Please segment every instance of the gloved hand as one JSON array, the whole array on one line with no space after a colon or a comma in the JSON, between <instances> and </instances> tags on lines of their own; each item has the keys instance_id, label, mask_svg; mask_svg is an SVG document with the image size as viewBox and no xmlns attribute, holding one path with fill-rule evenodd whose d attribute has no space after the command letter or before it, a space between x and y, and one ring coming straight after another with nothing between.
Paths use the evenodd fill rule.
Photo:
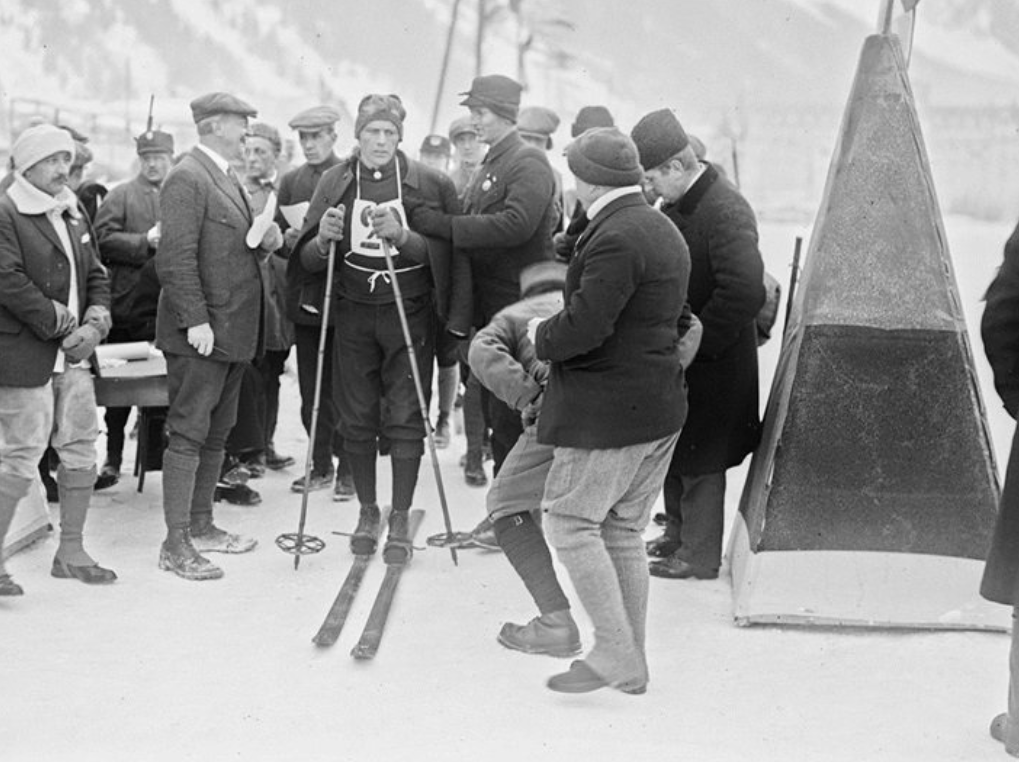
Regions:
<instances>
[{"instance_id":1,"label":"gloved hand","mask_svg":"<svg viewBox=\"0 0 1019 762\"><path fill-rule=\"evenodd\" d=\"M446 240L452 240L452 216L423 204L414 209L411 215L412 228L417 232L423 235Z\"/></svg>"},{"instance_id":2,"label":"gloved hand","mask_svg":"<svg viewBox=\"0 0 1019 762\"><path fill-rule=\"evenodd\" d=\"M146 236L149 246L153 249L158 248L161 237L161 228L160 223L157 222L154 226L147 231Z\"/></svg>"},{"instance_id":3,"label":"gloved hand","mask_svg":"<svg viewBox=\"0 0 1019 762\"><path fill-rule=\"evenodd\" d=\"M264 252L271 253L277 251L283 246L284 240L283 235L277 223L273 221L269 226L264 235L261 242L260 247Z\"/></svg>"},{"instance_id":4,"label":"gloved hand","mask_svg":"<svg viewBox=\"0 0 1019 762\"><path fill-rule=\"evenodd\" d=\"M559 232L553 236L553 242L556 259L564 262L568 262L572 256L575 245L579 236L571 234L567 232Z\"/></svg>"},{"instance_id":5,"label":"gloved hand","mask_svg":"<svg viewBox=\"0 0 1019 762\"><path fill-rule=\"evenodd\" d=\"M525 428L536 423L540 412L543 400L543 391L541 391L534 399L525 406L521 412L521 419L522 423Z\"/></svg>"},{"instance_id":6,"label":"gloved hand","mask_svg":"<svg viewBox=\"0 0 1019 762\"><path fill-rule=\"evenodd\" d=\"M98 305L90 305L86 311L83 318L83 324L91 325L99 331L101 338L105 338L109 333L112 326L112 319L110 311L105 307Z\"/></svg>"},{"instance_id":7,"label":"gloved hand","mask_svg":"<svg viewBox=\"0 0 1019 762\"><path fill-rule=\"evenodd\" d=\"M390 207L384 207L376 206L372 214L371 222L375 234L392 244L398 246L405 242L406 232L396 211Z\"/></svg>"},{"instance_id":8,"label":"gloved hand","mask_svg":"<svg viewBox=\"0 0 1019 762\"><path fill-rule=\"evenodd\" d=\"M99 332L94 326L88 324L80 326L63 340L62 347L68 360L72 362L79 362L91 356L102 339Z\"/></svg>"},{"instance_id":9,"label":"gloved hand","mask_svg":"<svg viewBox=\"0 0 1019 762\"><path fill-rule=\"evenodd\" d=\"M284 233L284 241L288 249L293 249L293 248L300 236L300 230L290 227Z\"/></svg>"},{"instance_id":10,"label":"gloved hand","mask_svg":"<svg viewBox=\"0 0 1019 762\"><path fill-rule=\"evenodd\" d=\"M66 305L55 300L51 300L53 305L56 319L54 332L53 334L55 338L62 338L77 328L77 319L74 314L70 311Z\"/></svg>"}]
</instances>

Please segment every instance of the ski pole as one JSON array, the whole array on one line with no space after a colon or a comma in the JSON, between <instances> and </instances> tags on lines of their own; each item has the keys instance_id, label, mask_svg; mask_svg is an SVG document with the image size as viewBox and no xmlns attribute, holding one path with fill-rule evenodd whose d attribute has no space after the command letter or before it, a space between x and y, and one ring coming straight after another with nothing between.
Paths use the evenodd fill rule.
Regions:
<instances>
[{"instance_id":1,"label":"ski pole","mask_svg":"<svg viewBox=\"0 0 1019 762\"><path fill-rule=\"evenodd\" d=\"M325 350L328 328L335 263L336 241L330 242L318 346L312 411L306 453L301 509L297 533L286 533L276 537L276 544L283 551L294 555L294 570L298 570L301 555L319 553L326 545L320 538L304 533L307 514L308 499L311 476L315 437L319 414Z\"/></svg>"},{"instance_id":2,"label":"ski pole","mask_svg":"<svg viewBox=\"0 0 1019 762\"><path fill-rule=\"evenodd\" d=\"M389 276L392 282L398 313L409 357L412 374L424 424L428 446L436 481L442 511L447 533L452 536L452 527L431 424L429 419L427 405L416 356L403 302L401 290L393 262L390 246L386 238L380 238ZM458 565L457 549L450 544L451 556L454 564Z\"/></svg>"}]
</instances>

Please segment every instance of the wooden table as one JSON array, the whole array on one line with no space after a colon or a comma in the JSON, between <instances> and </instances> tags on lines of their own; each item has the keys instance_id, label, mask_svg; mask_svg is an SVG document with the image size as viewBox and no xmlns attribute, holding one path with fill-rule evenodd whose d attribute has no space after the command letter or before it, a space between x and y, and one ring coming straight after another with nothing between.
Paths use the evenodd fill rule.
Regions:
<instances>
[{"instance_id":1,"label":"wooden table","mask_svg":"<svg viewBox=\"0 0 1019 762\"><path fill-rule=\"evenodd\" d=\"M142 360L130 361L122 365L100 369L100 375L94 379L95 393L97 405L104 407L139 407L139 422L134 474L138 477L138 493L143 490L148 452L149 428L153 423L152 408L165 408L169 404L167 387L165 358L160 357Z\"/></svg>"}]
</instances>

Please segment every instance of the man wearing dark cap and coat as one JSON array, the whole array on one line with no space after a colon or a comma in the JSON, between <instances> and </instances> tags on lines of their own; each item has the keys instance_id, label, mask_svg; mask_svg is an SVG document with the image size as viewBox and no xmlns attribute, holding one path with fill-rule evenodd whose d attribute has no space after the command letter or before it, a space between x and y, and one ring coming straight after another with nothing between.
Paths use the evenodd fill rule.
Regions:
<instances>
[{"instance_id":1,"label":"man wearing dark cap and coat","mask_svg":"<svg viewBox=\"0 0 1019 762\"><path fill-rule=\"evenodd\" d=\"M578 597L594 624L594 645L586 657L547 681L550 689L563 692L585 692L611 686L628 693L644 693L649 678L645 652L648 572L642 537L686 415L685 389L679 351L680 327L691 264L682 238L674 225L647 204L641 188L642 172L633 141L613 127L587 131L567 147L567 160L589 220L567 268L564 310L546 319L532 318L529 327L538 359L550 361L551 367L538 427L538 441L556 447L542 500L547 538L569 574Z\"/></svg>"},{"instance_id":2,"label":"man wearing dark cap and coat","mask_svg":"<svg viewBox=\"0 0 1019 762\"><path fill-rule=\"evenodd\" d=\"M397 95L366 95L359 105L354 131L358 150L324 175L313 196L306 223L290 260L298 259L306 273L325 272L331 249L335 249L335 332L333 394L339 410L339 424L360 504L359 520L350 543L354 554L373 554L380 520L376 484L376 457L380 437L389 441L392 472L391 514L383 558L389 564L406 563L412 551L407 524L424 447L425 425L412 374L411 359L396 302L396 289L388 270L384 246L389 246L423 388L430 391L436 312L457 326L456 307L450 304L451 254L448 242L425 238L416 231L416 215L426 206L444 214L455 214L458 204L452 181L445 175L408 158L398 147L403 135L404 107ZM418 200L417 212L403 205L410 193Z\"/></svg>"},{"instance_id":3,"label":"man wearing dark cap and coat","mask_svg":"<svg viewBox=\"0 0 1019 762\"><path fill-rule=\"evenodd\" d=\"M113 325L108 339L110 343L147 340L151 337L139 335L131 324L131 312L134 301L134 294L143 266L155 255L161 236L159 201L159 190L172 165L174 142L170 134L157 130L149 130L135 138L139 167L138 175L131 180L114 187L99 208L95 223L101 259L110 274ZM125 428L130 412L130 407L106 408L105 419L107 437L106 456L100 475L111 484L119 479L125 436Z\"/></svg>"},{"instance_id":4,"label":"man wearing dark cap and coat","mask_svg":"<svg viewBox=\"0 0 1019 762\"><path fill-rule=\"evenodd\" d=\"M286 317L294 323L298 379L301 397L301 419L306 432L310 429L314 394L325 279L325 272L310 272L303 268L299 258L290 256L301 229L288 226L284 220L281 224L285 239L284 255L288 258L286 272ZM280 207L310 202L321 177L340 162L334 148L337 138L335 126L341 115L335 108L323 105L306 109L292 118L288 125L297 132L306 163L283 176L277 198ZM337 432L337 412L332 390L332 354L334 341L333 314L326 315L328 331L323 363L318 422L313 436L312 471L308 490L334 488L334 500L349 501L355 494L350 468L343 450L342 440ZM291 489L297 492L304 491L304 476L293 481ZM338 459L335 469L333 463L334 455Z\"/></svg>"},{"instance_id":5,"label":"man wearing dark cap and coat","mask_svg":"<svg viewBox=\"0 0 1019 762\"><path fill-rule=\"evenodd\" d=\"M201 552L241 553L253 549L257 541L224 531L213 523L213 497L223 461L225 441L235 421L238 397L244 366L264 350L265 291L259 263L283 243L279 227L272 223L255 249L245 242L253 217L248 196L230 163L243 161L243 141L256 109L229 93L209 93L190 102L200 143L171 170L161 188L162 237L154 259L162 288L157 312L156 343L166 356L169 403L167 422L169 439L163 460L163 503L167 534L159 555L159 567L191 581L223 577L223 571L205 558Z\"/></svg>"},{"instance_id":6,"label":"man wearing dark cap and coat","mask_svg":"<svg viewBox=\"0 0 1019 762\"><path fill-rule=\"evenodd\" d=\"M482 327L501 309L519 300L519 273L528 265L553 259L552 233L556 222L556 181L544 151L524 142L516 128L521 90L520 84L502 74L475 77L461 104L470 109L472 122L480 140L489 145L489 150L466 191L463 216L431 215L422 231L451 241L455 248L469 257L474 287L474 326ZM485 409L492 432L492 449L496 471L522 431L519 416L504 403L486 393ZM472 467L471 459L481 455L469 452L466 468Z\"/></svg>"},{"instance_id":7,"label":"man wearing dark cap and coat","mask_svg":"<svg viewBox=\"0 0 1019 762\"><path fill-rule=\"evenodd\" d=\"M576 198L575 194L571 189L564 192L564 208L569 214L565 231L555 234L554 243L557 258L568 262L578 236L586 225L587 220L583 207ZM606 107L598 105L582 107L571 125L571 136L575 139L589 129L597 127L615 127L612 115Z\"/></svg>"},{"instance_id":8,"label":"man wearing dark cap and coat","mask_svg":"<svg viewBox=\"0 0 1019 762\"><path fill-rule=\"evenodd\" d=\"M661 557L650 565L654 576L684 579L714 579L721 565L726 470L740 463L758 444L760 433L756 316L766 300L755 215L746 200L711 164L698 160L682 126L671 110L661 109L644 116L630 132L640 152L646 183L664 202L661 210L677 225L689 249L691 261L689 303L704 328L698 355L687 371L689 414L673 456L664 490L667 524L664 536L649 542L649 554Z\"/></svg>"}]
</instances>

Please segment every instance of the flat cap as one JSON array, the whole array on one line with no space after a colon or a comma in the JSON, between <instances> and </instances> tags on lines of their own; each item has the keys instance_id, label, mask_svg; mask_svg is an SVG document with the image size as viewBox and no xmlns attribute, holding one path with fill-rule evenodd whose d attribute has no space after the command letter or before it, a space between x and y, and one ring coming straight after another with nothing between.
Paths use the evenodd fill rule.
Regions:
<instances>
[{"instance_id":1,"label":"flat cap","mask_svg":"<svg viewBox=\"0 0 1019 762\"><path fill-rule=\"evenodd\" d=\"M454 141L458 135L465 134L471 134L478 135L470 116L463 116L454 120L449 127L449 140Z\"/></svg>"},{"instance_id":2,"label":"flat cap","mask_svg":"<svg viewBox=\"0 0 1019 762\"><path fill-rule=\"evenodd\" d=\"M271 125L261 122L255 122L249 126L248 132L249 136L262 138L268 141L277 155L282 151L282 141L279 132Z\"/></svg>"},{"instance_id":3,"label":"flat cap","mask_svg":"<svg viewBox=\"0 0 1019 762\"><path fill-rule=\"evenodd\" d=\"M332 126L341 119L341 115L337 109L326 105L320 105L303 110L292 118L287 124L291 129L313 131Z\"/></svg>"},{"instance_id":4,"label":"flat cap","mask_svg":"<svg viewBox=\"0 0 1019 762\"><path fill-rule=\"evenodd\" d=\"M420 152L439 154L447 157L450 156L451 150L450 141L444 136L436 134L430 134L425 137L420 148Z\"/></svg>"},{"instance_id":5,"label":"flat cap","mask_svg":"<svg viewBox=\"0 0 1019 762\"><path fill-rule=\"evenodd\" d=\"M213 92L198 97L190 102L194 122L197 123L207 118L220 114L235 114L247 117L257 117L257 110L246 102L228 93L220 92Z\"/></svg>"},{"instance_id":6,"label":"flat cap","mask_svg":"<svg viewBox=\"0 0 1019 762\"><path fill-rule=\"evenodd\" d=\"M559 127L560 119L554 111L546 107L540 106L529 106L520 110L517 122L518 131L521 135L532 136L546 139L546 149L552 149L552 135Z\"/></svg>"},{"instance_id":7,"label":"flat cap","mask_svg":"<svg viewBox=\"0 0 1019 762\"><path fill-rule=\"evenodd\" d=\"M172 155L174 151L174 143L172 135L163 131L155 130L149 130L135 138L136 146L136 153L139 155L154 153L167 153Z\"/></svg>"}]
</instances>

